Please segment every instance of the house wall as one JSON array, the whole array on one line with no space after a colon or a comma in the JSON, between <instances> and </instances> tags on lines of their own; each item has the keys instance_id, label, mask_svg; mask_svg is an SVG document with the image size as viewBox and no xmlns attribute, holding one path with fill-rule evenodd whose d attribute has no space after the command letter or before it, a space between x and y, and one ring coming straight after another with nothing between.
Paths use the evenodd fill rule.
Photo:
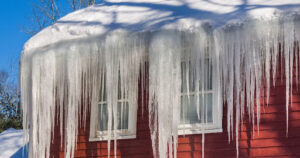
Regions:
<instances>
[{"instance_id":1,"label":"house wall","mask_svg":"<svg viewBox=\"0 0 300 158\"><path fill-rule=\"evenodd\" d=\"M296 89L295 78L294 79L293 93L291 97L293 104L289 111L289 130L288 137L286 137L286 122L285 99L285 79L281 77L282 72L279 64L276 80L276 87L271 86L270 93L270 98L269 105L264 105L261 110L260 130L253 133L251 125L248 120L246 115L244 121L240 129L239 136L239 157L300 157L300 83L299 86L299 90ZM144 106L144 113L142 116L141 99L141 95L139 98L139 106L137 124L137 135L136 139L120 140L117 141L117 158L153 158L149 128L148 125L148 115L146 106ZM226 105L223 111L223 133L205 134L205 158L216 157L236 157L236 148L235 139L228 143L226 117ZM89 142L89 118L87 118L86 126L86 130L82 127L80 127L77 146L75 153L75 157L107 157L107 142ZM200 134L194 135L179 136L178 143L178 158L200 158L202 154L202 137ZM51 149L51 157L64 157L64 148L60 145L61 137L59 134L59 124L56 124L54 139ZM262 103L266 100L266 98L263 93L260 99ZM113 142L111 145L111 156L113 156ZM253 128L257 131L257 125Z\"/></svg>"}]
</instances>

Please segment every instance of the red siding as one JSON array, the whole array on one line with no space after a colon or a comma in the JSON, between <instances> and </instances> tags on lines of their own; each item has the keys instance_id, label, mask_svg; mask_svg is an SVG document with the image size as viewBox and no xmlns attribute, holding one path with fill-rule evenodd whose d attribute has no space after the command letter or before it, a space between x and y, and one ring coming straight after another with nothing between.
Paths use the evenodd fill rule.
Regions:
<instances>
[{"instance_id":1,"label":"red siding","mask_svg":"<svg viewBox=\"0 0 300 158\"><path fill-rule=\"evenodd\" d=\"M270 103L262 108L260 127L260 131L253 134L251 125L248 122L246 118L239 132L239 153L240 157L300 157L300 92L296 90L296 87L293 88L292 101L293 105L290 109L289 114L289 133L287 138L286 135L285 89L285 78L282 82L280 75L278 75L275 88L271 88L270 93ZM118 140L117 145L117 158L153 158L149 128L148 125L148 116L146 107L144 110L144 116L142 117L141 105L138 110L137 133L137 139ZM224 108L223 121L223 133L207 134L205 136L205 158L216 157L236 157L236 151L235 140L228 143L226 119L226 108ZM89 117L86 122L87 126L87 130L80 128L77 147L75 153L75 157L107 157L107 142L88 142L89 132ZM178 142L178 158L200 158L202 154L202 135L190 135L188 136L180 136ZM52 157L63 157L64 154L63 147L60 147L60 140L59 131L55 131L54 142L51 149ZM111 156L113 156L113 141L111 147ZM261 98L262 102L267 99L263 95ZM141 104L141 99L138 100Z\"/></svg>"}]
</instances>

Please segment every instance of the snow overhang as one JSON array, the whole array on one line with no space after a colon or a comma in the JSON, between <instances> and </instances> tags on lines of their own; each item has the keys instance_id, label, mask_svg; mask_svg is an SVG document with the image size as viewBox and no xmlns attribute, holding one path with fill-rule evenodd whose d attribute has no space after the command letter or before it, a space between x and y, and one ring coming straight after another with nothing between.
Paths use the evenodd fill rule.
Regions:
<instances>
[{"instance_id":1,"label":"snow overhang","mask_svg":"<svg viewBox=\"0 0 300 158\"><path fill-rule=\"evenodd\" d=\"M239 24L244 21L250 19L261 19L266 20L278 17L284 15L298 14L300 11L300 0L227 0L226 2L223 0L124 0L120 1L106 0L100 4L83 9L69 14L59 20L53 25L48 27L37 34L28 41L24 47L24 52L30 52L34 49L43 47L63 41L70 41L70 40L94 37L100 37L110 32L117 30L123 30L133 32L166 29L191 29L208 23L214 28L225 26L229 24Z\"/></svg>"}]
</instances>

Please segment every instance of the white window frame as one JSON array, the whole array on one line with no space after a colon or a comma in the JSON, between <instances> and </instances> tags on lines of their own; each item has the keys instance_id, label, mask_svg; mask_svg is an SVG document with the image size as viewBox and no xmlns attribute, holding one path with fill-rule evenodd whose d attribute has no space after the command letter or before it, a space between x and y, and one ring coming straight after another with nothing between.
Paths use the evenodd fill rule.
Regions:
<instances>
[{"instance_id":1,"label":"white window frame","mask_svg":"<svg viewBox=\"0 0 300 158\"><path fill-rule=\"evenodd\" d=\"M129 112L128 113L128 129L122 129L112 130L112 137L110 138L114 138L113 134L115 130L117 133L117 139L135 139L136 137L136 126L137 122L136 118L137 114L136 110L131 110L131 107L129 106L135 106L136 108L136 105L129 105L128 100L126 99L120 99L119 98L118 103L125 103L127 102L129 107L128 108ZM98 121L96 127L97 132L96 137L95 139L98 140L102 141L103 140L108 140L107 133L107 131L98 131ZM99 101L97 107L98 105L98 109L99 108L101 104L107 104L107 101ZM98 115L97 116L98 118Z\"/></svg>"},{"instance_id":2,"label":"white window frame","mask_svg":"<svg viewBox=\"0 0 300 158\"><path fill-rule=\"evenodd\" d=\"M207 94L212 94L212 116L213 114L212 119L213 119L212 123L205 123L185 124L179 124L178 127L178 135L189 135L207 133L216 133L223 132L222 125L223 106L221 104L221 100L220 96L221 96L220 92L221 90L216 86L217 82L217 75L215 70L216 68L213 64L212 71L212 90L201 91L195 92L189 92L189 94L185 92L181 92L181 96L186 96Z\"/></svg>"},{"instance_id":3,"label":"white window frame","mask_svg":"<svg viewBox=\"0 0 300 158\"><path fill-rule=\"evenodd\" d=\"M117 140L126 139L135 139L136 137L137 116L137 103L130 105L129 100L125 99L118 99L118 103L122 103L127 102L128 104L128 111L129 109L128 116L128 129L123 129L119 130L119 129L111 131L111 139L114 139L114 132L118 133L117 134L116 138ZM89 141L103 141L108 140L108 135L107 131L98 131L98 113L100 105L107 104L107 101L98 101L96 105L92 105L91 110L91 114L90 127L91 125L90 132L90 136Z\"/></svg>"}]
</instances>

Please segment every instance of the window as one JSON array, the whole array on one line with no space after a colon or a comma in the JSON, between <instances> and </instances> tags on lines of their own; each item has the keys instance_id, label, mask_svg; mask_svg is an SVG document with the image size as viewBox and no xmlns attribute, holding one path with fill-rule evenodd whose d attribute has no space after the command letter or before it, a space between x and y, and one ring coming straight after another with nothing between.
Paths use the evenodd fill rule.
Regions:
<instances>
[{"instance_id":1,"label":"window","mask_svg":"<svg viewBox=\"0 0 300 158\"><path fill-rule=\"evenodd\" d=\"M117 130L116 128L117 135L117 139L127 139L136 138L136 127L137 105L133 105L129 104L128 97L123 95L122 96L120 85L120 73L119 76L118 89L118 93L117 114ZM96 133L92 136L90 136L90 141L105 140L107 140L108 130L108 111L106 89L106 77L104 73L100 82L101 86L103 86L100 91L100 99L96 107L96 108L93 109L98 111L96 112L91 112L95 114L94 119L95 117L93 124L96 125L95 129ZM114 128L114 116L112 116L112 129ZM114 131L112 130L112 137L113 139L113 135ZM112 112L113 114L113 110L112 108Z\"/></svg>"},{"instance_id":2,"label":"window","mask_svg":"<svg viewBox=\"0 0 300 158\"><path fill-rule=\"evenodd\" d=\"M201 69L203 75L198 75L200 79L196 79L196 74L190 63L182 62L181 67L182 84L181 91L180 119L179 134L195 134L205 132L205 133L222 132L222 106L219 101L219 95L216 84L216 76L215 71L213 65L209 59L207 58L202 66L204 66L202 70Z\"/></svg>"}]
</instances>

